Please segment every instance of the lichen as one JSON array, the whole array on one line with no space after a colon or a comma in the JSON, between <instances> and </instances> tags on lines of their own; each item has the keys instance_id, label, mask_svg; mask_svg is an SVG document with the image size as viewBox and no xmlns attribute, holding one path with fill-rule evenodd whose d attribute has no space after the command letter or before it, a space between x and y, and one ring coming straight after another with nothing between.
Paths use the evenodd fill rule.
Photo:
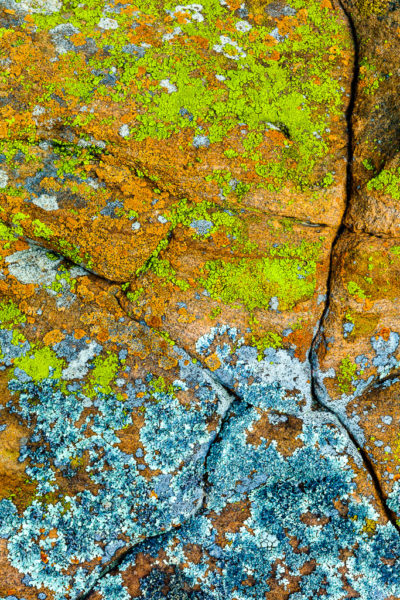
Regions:
<instances>
[{"instance_id":1,"label":"lichen","mask_svg":"<svg viewBox=\"0 0 400 600\"><path fill-rule=\"evenodd\" d=\"M31 345L30 352L24 356L15 359L14 362L15 366L22 371L35 382L41 381L51 377L58 380L60 377L64 365L63 361L57 358L56 354L51 348L47 347L37 348L33 345Z\"/></svg>"},{"instance_id":2,"label":"lichen","mask_svg":"<svg viewBox=\"0 0 400 600\"><path fill-rule=\"evenodd\" d=\"M237 262L225 262L221 259L209 261L205 264L205 276L200 282L210 294L212 298L220 300L226 304L242 304L251 312L258 308L269 310L272 297L278 298L280 310L290 310L298 303L311 297L315 290L315 283L316 262L320 248L319 244L303 242L300 247L294 247L287 244L269 248L269 256L265 256L258 259L242 259Z\"/></svg>"},{"instance_id":3,"label":"lichen","mask_svg":"<svg viewBox=\"0 0 400 600\"><path fill-rule=\"evenodd\" d=\"M370 191L376 190L382 192L391 196L395 200L400 200L400 167L396 168L388 169L384 169L375 177L370 180L367 185L367 189Z\"/></svg>"},{"instance_id":4,"label":"lichen","mask_svg":"<svg viewBox=\"0 0 400 600\"><path fill-rule=\"evenodd\" d=\"M349 394L355 391L355 387L352 385L352 381L358 369L357 365L352 362L349 356L345 356L340 362L339 371L337 375L338 386L342 393Z\"/></svg>"}]
</instances>

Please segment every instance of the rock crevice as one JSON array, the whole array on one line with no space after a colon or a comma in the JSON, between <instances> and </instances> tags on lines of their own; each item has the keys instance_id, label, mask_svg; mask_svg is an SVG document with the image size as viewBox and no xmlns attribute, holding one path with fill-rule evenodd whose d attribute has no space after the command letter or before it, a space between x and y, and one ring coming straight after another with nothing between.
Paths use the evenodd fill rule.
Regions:
<instances>
[{"instance_id":1,"label":"rock crevice","mask_svg":"<svg viewBox=\"0 0 400 600\"><path fill-rule=\"evenodd\" d=\"M352 36L354 51L354 60L350 99L346 112L347 130L347 159L346 182L346 206L343 217L332 246L327 284L327 292L324 310L310 348L311 384L312 397L317 407L332 414L337 419L341 426L357 449L370 476L384 512L388 519L400 534L400 527L396 514L388 505L380 480L370 457L363 447L363 442L352 429L350 424L330 405L325 402L318 378L318 372L320 368L317 353L317 348L322 341L325 321L330 309L331 290L334 273L333 257L338 243L343 234L348 228L346 224L347 213L351 203L354 190L353 164L354 158L354 127L353 122L360 72L360 61L359 42L356 27L350 10L339 0L339 4L346 17ZM397 376L392 374L378 382L383 383L391 380ZM375 236L378 234L370 234Z\"/></svg>"}]
</instances>

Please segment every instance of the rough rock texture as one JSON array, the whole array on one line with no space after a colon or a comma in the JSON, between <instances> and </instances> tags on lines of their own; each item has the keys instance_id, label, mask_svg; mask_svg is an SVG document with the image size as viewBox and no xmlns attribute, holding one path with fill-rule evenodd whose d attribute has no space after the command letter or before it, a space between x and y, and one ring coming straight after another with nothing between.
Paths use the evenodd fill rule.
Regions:
<instances>
[{"instance_id":1,"label":"rough rock texture","mask_svg":"<svg viewBox=\"0 0 400 600\"><path fill-rule=\"evenodd\" d=\"M309 598L388 600L400 599L400 463L398 389L400 329L397 324L400 247L397 230L397 57L399 9L396 2L295 0L266 3L213 0L184 5L154 0L108 3L99 0L0 0L0 587L0 598L10 600L128 600L134 598L189 600L305 600Z\"/></svg>"},{"instance_id":2,"label":"rough rock texture","mask_svg":"<svg viewBox=\"0 0 400 600\"><path fill-rule=\"evenodd\" d=\"M398 141L400 133L400 116L397 98L400 79L398 67L400 15L398 2L382 0L344 0L344 4L351 12L358 43L358 56L357 91L352 119L354 135L353 160L353 177L348 209L345 220L346 225L353 231L370 233L374 235L394 237L400 235L400 225L398 208L400 174L399 170Z\"/></svg>"}]
</instances>

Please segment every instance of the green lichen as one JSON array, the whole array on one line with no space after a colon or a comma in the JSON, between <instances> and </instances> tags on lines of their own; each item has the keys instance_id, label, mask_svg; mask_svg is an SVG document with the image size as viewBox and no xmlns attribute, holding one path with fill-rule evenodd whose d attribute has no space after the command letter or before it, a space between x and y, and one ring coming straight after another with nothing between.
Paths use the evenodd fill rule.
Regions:
<instances>
[{"instance_id":1,"label":"green lichen","mask_svg":"<svg viewBox=\"0 0 400 600\"><path fill-rule=\"evenodd\" d=\"M82 179L87 179L87 174L85 167L94 163L98 162L99 158L106 152L104 150L93 145L87 145L81 146L77 144L68 143L53 139L53 147L55 152L60 158L54 163L58 167L57 172L57 176L61 178L65 177L67 175L77 175ZM75 83L75 86L81 84ZM70 92L72 90L66 90Z\"/></svg>"},{"instance_id":2,"label":"green lichen","mask_svg":"<svg viewBox=\"0 0 400 600\"><path fill-rule=\"evenodd\" d=\"M283 342L282 337L278 334L271 331L262 336L258 338L254 336L252 338L252 344L256 347L259 352L257 357L260 362L264 357L264 351L268 348L272 348L277 349L283 347Z\"/></svg>"},{"instance_id":3,"label":"green lichen","mask_svg":"<svg viewBox=\"0 0 400 600\"><path fill-rule=\"evenodd\" d=\"M53 350L47 346L40 348L32 346L30 352L26 355L15 359L14 365L22 370L36 382L41 381L49 377L56 379L59 379L64 365L64 361L58 358Z\"/></svg>"},{"instance_id":4,"label":"green lichen","mask_svg":"<svg viewBox=\"0 0 400 600\"><path fill-rule=\"evenodd\" d=\"M162 280L164 285L171 283L176 286L183 291L186 291L190 286L188 282L182 279L176 277L176 271L172 267L170 263L167 259L161 259L157 257L152 257L148 265L148 270Z\"/></svg>"},{"instance_id":5,"label":"green lichen","mask_svg":"<svg viewBox=\"0 0 400 600\"><path fill-rule=\"evenodd\" d=\"M167 331L151 328L152 330L153 331L163 338L171 347L175 345L176 343L171 337Z\"/></svg>"},{"instance_id":6,"label":"green lichen","mask_svg":"<svg viewBox=\"0 0 400 600\"><path fill-rule=\"evenodd\" d=\"M12 336L11 343L16 346L22 346L26 340L25 336L19 331L16 329L14 329L12 333Z\"/></svg>"},{"instance_id":7,"label":"green lichen","mask_svg":"<svg viewBox=\"0 0 400 600\"><path fill-rule=\"evenodd\" d=\"M217 318L220 315L222 311L223 310L219 307L217 307L211 311L210 314L210 318L213 319Z\"/></svg>"},{"instance_id":8,"label":"green lichen","mask_svg":"<svg viewBox=\"0 0 400 600\"><path fill-rule=\"evenodd\" d=\"M32 145L26 141L20 140L2 140L0 143L0 154L4 154L6 164L14 168L18 167L18 164L15 158L19 153L23 153L24 161L28 163L31 162L36 162L40 161L40 158L32 152Z\"/></svg>"},{"instance_id":9,"label":"green lichen","mask_svg":"<svg viewBox=\"0 0 400 600\"><path fill-rule=\"evenodd\" d=\"M59 293L67 291L74 293L76 289L77 280L70 275L70 270L65 267L66 266L61 265L58 271L55 276L54 280L47 288ZM52 260L58 260L58 256L52 253L48 253L48 257Z\"/></svg>"},{"instance_id":10,"label":"green lichen","mask_svg":"<svg viewBox=\"0 0 400 600\"><path fill-rule=\"evenodd\" d=\"M352 385L352 381L357 371L357 365L353 363L348 355L342 359L339 367L339 371L337 377L338 386L341 392L346 394L350 394L355 391L355 387Z\"/></svg>"},{"instance_id":11,"label":"green lichen","mask_svg":"<svg viewBox=\"0 0 400 600\"><path fill-rule=\"evenodd\" d=\"M375 169L375 168L371 160L372 159L367 158L363 160L362 163L366 170L370 171L374 171Z\"/></svg>"},{"instance_id":12,"label":"green lichen","mask_svg":"<svg viewBox=\"0 0 400 600\"><path fill-rule=\"evenodd\" d=\"M78 263L82 262L82 258L80 252L80 248L75 246L67 240L62 239L58 241L58 243L64 256L69 259L74 263Z\"/></svg>"},{"instance_id":13,"label":"green lichen","mask_svg":"<svg viewBox=\"0 0 400 600\"><path fill-rule=\"evenodd\" d=\"M3 244L4 248L6 248L10 247L10 243L14 242L17 238L16 232L15 232L7 225L2 221L0 221L0 240L7 243Z\"/></svg>"},{"instance_id":14,"label":"green lichen","mask_svg":"<svg viewBox=\"0 0 400 600\"><path fill-rule=\"evenodd\" d=\"M44 238L44 239L48 240L53 236L53 232L51 228L44 223L42 222L38 219L32 221L33 228L33 232L36 237Z\"/></svg>"},{"instance_id":15,"label":"green lichen","mask_svg":"<svg viewBox=\"0 0 400 600\"><path fill-rule=\"evenodd\" d=\"M142 266L137 269L135 273L137 277L139 277L151 269L153 265L153 261L156 261L163 250L166 249L169 243L169 237L165 237L160 241L148 260Z\"/></svg>"},{"instance_id":16,"label":"green lichen","mask_svg":"<svg viewBox=\"0 0 400 600\"><path fill-rule=\"evenodd\" d=\"M129 291L126 294L127 298L131 303L135 303L139 300L140 296L144 293L144 289L145 288L141 287L133 292Z\"/></svg>"},{"instance_id":17,"label":"green lichen","mask_svg":"<svg viewBox=\"0 0 400 600\"><path fill-rule=\"evenodd\" d=\"M52 94L89 104L106 100L120 104L130 97L133 84L135 88L136 116L130 126L132 138L139 141L149 138L163 140L182 130L192 130L193 135L206 135L211 145L224 141L244 123L247 130L241 155L253 161L256 170L265 181L256 185L279 187L289 179L302 187L310 182L316 161L325 156L328 150L325 132L332 115L339 114L342 109L343 92L326 64L326 57L335 60L348 50L349 39L344 26L331 9L322 7L318 0L292 0L291 6L299 13L307 9L307 18L293 19L292 31L276 44L271 35L276 25L264 16L261 24L254 22L248 31L239 31L235 26L241 19L237 12L215 0L203 0L201 11L204 18L196 22L190 19L179 22L180 34L167 39L162 36L178 22L165 11L173 13L177 3L142 0L138 3L136 18L139 22L159 24L152 30L153 39L142 56L130 55L123 51L131 32L132 18L124 12L110 6L106 15L117 22L117 28L104 33L97 27L104 7L96 0L70 0L65 9L51 15L31 14L38 32L51 29L65 22L65 18L83 34L92 38L101 51L86 59L71 52L59 56L60 69L66 72L61 81L42 83L42 94L35 102L50 102ZM260 151L266 131L271 125L286 137L282 148L276 151L276 160L265 164ZM88 112L74 117L65 117L65 124L79 126L97 116ZM116 84L110 88L101 81L112 68L118 74ZM237 187L238 198L247 193L251 184L245 182ZM176 89L170 94L159 83L167 79ZM222 52L218 48L224 35L231 39ZM62 164L61 169L66 174L77 165ZM113 115L99 120L100 124L113 122ZM235 158L236 150L228 149L226 158ZM215 75L223 75L226 79L216 80Z\"/></svg>"},{"instance_id":18,"label":"green lichen","mask_svg":"<svg viewBox=\"0 0 400 600\"><path fill-rule=\"evenodd\" d=\"M22 199L25 199L28 195L27 191L20 187L16 187L11 185L9 185L4 188L2 188L1 192L6 195L9 196L14 197L18 197Z\"/></svg>"},{"instance_id":19,"label":"green lichen","mask_svg":"<svg viewBox=\"0 0 400 600\"><path fill-rule=\"evenodd\" d=\"M371 337L376 330L377 326L379 322L380 318L379 314L373 313L369 313L365 314L355 314L353 317L354 328L349 337L356 339L360 337Z\"/></svg>"},{"instance_id":20,"label":"green lichen","mask_svg":"<svg viewBox=\"0 0 400 600\"><path fill-rule=\"evenodd\" d=\"M382 170L379 175L370 180L367 185L368 191L377 190L389 195L395 200L400 200L400 167L387 170Z\"/></svg>"},{"instance_id":21,"label":"green lichen","mask_svg":"<svg viewBox=\"0 0 400 600\"><path fill-rule=\"evenodd\" d=\"M148 384L148 388L152 399L157 402L161 401L166 395L170 395L171 399L174 397L176 389L173 384L168 384L162 376L157 377L156 379L153 375Z\"/></svg>"},{"instance_id":22,"label":"green lichen","mask_svg":"<svg viewBox=\"0 0 400 600\"><path fill-rule=\"evenodd\" d=\"M363 93L368 95L375 94L379 87L381 83L385 81L392 76L392 72L384 74L379 71L378 68L370 58L364 57L360 62L360 76L359 74L360 81L364 81L363 89ZM368 159L363 161L363 165L369 170L370 170L368 166L364 163L368 163Z\"/></svg>"},{"instance_id":23,"label":"green lichen","mask_svg":"<svg viewBox=\"0 0 400 600\"><path fill-rule=\"evenodd\" d=\"M229 239L233 250L237 249L243 252L250 252L258 248L257 244L249 241L248 233L246 223L243 217L243 214L239 215L238 211L229 206L223 208L209 201L203 201L196 204L190 203L184 198L176 204L172 206L168 213L168 218L171 223L171 231L180 224L188 228L194 221L203 220L211 223L210 228L204 233L192 233L193 239L207 239L219 231L223 231ZM253 213L253 218L257 219L257 214ZM250 213L246 213L248 217Z\"/></svg>"},{"instance_id":24,"label":"green lichen","mask_svg":"<svg viewBox=\"0 0 400 600\"><path fill-rule=\"evenodd\" d=\"M360 10L363 14L370 15L378 15L383 14L386 10L391 0L357 0L357 4Z\"/></svg>"},{"instance_id":25,"label":"green lichen","mask_svg":"<svg viewBox=\"0 0 400 600\"><path fill-rule=\"evenodd\" d=\"M315 288L315 283L306 279L299 279L299 275L303 274L305 278L308 274L301 262L286 260L280 260L276 261L269 258L263 258L259 260L243 259L237 263L225 263L221 260L207 261L205 268L208 273L207 278L200 281L213 298L220 300L226 304L242 304L251 312L258 308L268 309L271 298L275 296L279 299L279 305L282 310L292 309L296 303L312 296Z\"/></svg>"},{"instance_id":26,"label":"green lichen","mask_svg":"<svg viewBox=\"0 0 400 600\"><path fill-rule=\"evenodd\" d=\"M93 362L94 367L91 373L89 381L85 388L85 392L91 397L95 396L97 392L108 394L112 393L112 389L111 384L115 377L119 369L119 362L117 354L108 353L107 356L100 356L95 358Z\"/></svg>"},{"instance_id":27,"label":"green lichen","mask_svg":"<svg viewBox=\"0 0 400 600\"><path fill-rule=\"evenodd\" d=\"M26 322L26 317L20 310L16 304L12 300L4 301L6 300L0 302L0 322L4 328L9 328L17 324Z\"/></svg>"},{"instance_id":28,"label":"green lichen","mask_svg":"<svg viewBox=\"0 0 400 600\"><path fill-rule=\"evenodd\" d=\"M321 246L319 242L309 243L304 241L298 246L294 246L287 243L276 247L270 247L268 256L256 259L242 259L237 262L225 262L220 259L207 262L205 266L206 276L199 281L205 288L213 299L219 300L226 304L238 306L243 305L249 312L253 312L257 308L266 310L270 308L271 298L276 297L279 302L279 310L291 310L298 302L305 301L313 295L316 283L315 278L317 260Z\"/></svg>"},{"instance_id":29,"label":"green lichen","mask_svg":"<svg viewBox=\"0 0 400 600\"><path fill-rule=\"evenodd\" d=\"M16 235L21 236L25 233L24 232L22 225L21 227L21 222L22 222L29 218L29 216L24 213L19 212L15 214L14 214L12 218L13 229Z\"/></svg>"},{"instance_id":30,"label":"green lichen","mask_svg":"<svg viewBox=\"0 0 400 600\"><path fill-rule=\"evenodd\" d=\"M364 290L355 282L354 281L350 281L349 283L348 281L347 287L349 294L357 298L361 299L365 299L368 297Z\"/></svg>"}]
</instances>

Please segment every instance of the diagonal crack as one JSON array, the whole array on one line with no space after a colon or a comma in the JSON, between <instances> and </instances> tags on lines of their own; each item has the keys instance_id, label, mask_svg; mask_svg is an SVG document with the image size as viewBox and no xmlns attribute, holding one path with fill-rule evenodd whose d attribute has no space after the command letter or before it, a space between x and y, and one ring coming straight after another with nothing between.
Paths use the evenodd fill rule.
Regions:
<instances>
[{"instance_id":1,"label":"diagonal crack","mask_svg":"<svg viewBox=\"0 0 400 600\"><path fill-rule=\"evenodd\" d=\"M323 332L323 323L329 311L333 276L333 256L339 239L345 230L344 220L352 193L353 183L353 152L354 134L352 124L352 120L357 92L357 88L359 76L359 47L354 23L351 15L340 0L337 1L346 16L353 39L354 51L354 62L349 103L346 111L347 131L346 201L346 208L332 245L327 284L327 292L324 310L310 348L309 358L311 371L311 392L313 400L316 406L332 415L339 423L359 453L365 467L371 478L382 508L388 520L400 534L400 527L396 521L396 515L388 506L377 474L370 458L349 426L335 410L324 402L317 378L318 361L316 352L318 344ZM203 496L202 503L188 519L192 518L203 511L206 507L207 493L209 486L207 464L214 444L220 440L227 421L231 413L229 409L236 403L246 402L234 391L223 384L203 365L199 366L215 389L230 398L215 436L210 442L204 458L203 487ZM134 552L137 544L128 547L114 560L105 566L89 589L77 596L75 600L88 600L100 580L121 566ZM96 277L109 283L114 287L110 290L121 309L131 320L144 325L127 312L122 298L126 297L121 288L121 284L97 273L86 267L79 265ZM147 536L144 541L164 536L169 532L163 531ZM326 225L307 222L301 222L303 226L318 227L325 227ZM183 520L181 524L173 529L179 529L187 520ZM168 237L169 242L172 234L172 229ZM36 242L30 241L36 245L41 245ZM150 257L144 266L149 263Z\"/></svg>"},{"instance_id":2,"label":"diagonal crack","mask_svg":"<svg viewBox=\"0 0 400 600\"><path fill-rule=\"evenodd\" d=\"M338 0L339 5L346 17L352 35L354 52L353 76L351 84L350 98L346 112L347 130L347 159L346 182L346 207L338 230L332 245L330 259L325 307L319 323L318 329L312 341L309 357L311 372L311 392L314 404L335 417L359 453L365 468L370 476L383 511L387 519L400 534L400 526L397 522L396 514L388 506L385 495L371 459L359 440L348 424L331 406L324 402L317 377L318 364L317 349L323 333L323 324L329 311L333 277L333 257L339 239L346 229L344 221L352 195L353 185L353 166L354 134L352 121L358 86L359 76L359 44L355 25L351 14L341 1L343 0Z\"/></svg>"},{"instance_id":3,"label":"diagonal crack","mask_svg":"<svg viewBox=\"0 0 400 600\"><path fill-rule=\"evenodd\" d=\"M144 542L166 535L169 531L163 531L149 536L134 545L130 546L119 555L118 558L110 562L99 574L96 580L86 591L81 593L75 597L75 600L87 600L90 596L101 579L102 579L113 571L119 568L123 563L134 551L137 546ZM178 530L182 525L185 521L175 528L174 526L174 530Z\"/></svg>"},{"instance_id":4,"label":"diagonal crack","mask_svg":"<svg viewBox=\"0 0 400 600\"><path fill-rule=\"evenodd\" d=\"M161 537L166 535L171 531L178 531L186 522L200 514L205 510L207 497L206 490L208 486L208 475L207 464L209 456L213 446L221 438L221 433L224 428L230 413L228 409L221 421L219 429L215 437L210 443L206 454L204 458L203 491L203 500L201 504L194 513L182 521L179 525L168 530L150 535L136 544L129 546L114 560L109 563L99 574L95 582L84 592L78 595L75 600L87 600L95 589L101 579L119 568L124 562L131 557L139 545L152 539ZM240 398L236 398L232 403L242 401ZM229 394L229 391L226 387L225 389Z\"/></svg>"},{"instance_id":5,"label":"diagonal crack","mask_svg":"<svg viewBox=\"0 0 400 600\"><path fill-rule=\"evenodd\" d=\"M138 545L146 541L166 535L170 531L180 529L184 523L191 519L205 510L207 498L207 489L209 488L207 463L214 444L221 438L221 433L230 415L230 409L234 403L244 403L251 405L245 401L233 390L229 388L216 378L212 372L200 363L200 368L206 378L215 390L221 397L225 396L228 401L223 412L219 426L214 438L210 440L207 450L203 460L204 467L203 474L203 495L202 502L194 512L180 523L180 525L167 530L149 535L144 539L137 543L129 546L122 552L101 571L96 579L87 590L76 597L76 600L87 600L95 589L101 579L120 567L126 559L132 555ZM110 290L119 306L130 320L135 322L147 328L159 333L158 329L152 328L138 320L128 313L121 298L126 298L120 287L115 286ZM193 358L186 350L182 350L189 358Z\"/></svg>"},{"instance_id":6,"label":"diagonal crack","mask_svg":"<svg viewBox=\"0 0 400 600\"><path fill-rule=\"evenodd\" d=\"M349 426L335 410L324 402L318 385L317 376L318 363L316 353L317 344L322 334L324 321L329 310L333 273L333 257L339 238L347 228L344 224L344 220L351 196L353 183L353 144L354 138L352 120L356 98L359 73L359 47L355 27L351 15L339 0L340 6L347 18L353 39L354 49L354 62L349 103L346 111L347 131L346 203L346 207L339 227L332 245L327 285L327 297L323 313L320 320L318 329L312 341L309 357L311 370L311 394L315 404L335 418L359 453L365 468L370 476L380 504L386 517L396 530L400 533L400 527L397 523L395 514L388 506L378 477L370 458ZM221 421L219 429L214 439L210 443L204 459L203 489L204 493L202 504L190 518L202 512L206 507L208 483L208 474L207 463L214 444L221 438L221 434L230 415L229 408L235 403L244 401L235 391L226 387L205 367L201 365L203 372L208 375L213 384L219 387L230 397L231 401ZM135 546L131 546L122 553L101 572L97 580L88 591L78 597L77 600L87 600L100 579L119 567L135 550ZM125 295L119 287L115 292L115 298L121 308L130 319L144 325L127 312L123 299ZM149 539L162 536L166 532L160 532L145 539ZM316 225L309 223L302 223L311 226Z\"/></svg>"}]
</instances>

